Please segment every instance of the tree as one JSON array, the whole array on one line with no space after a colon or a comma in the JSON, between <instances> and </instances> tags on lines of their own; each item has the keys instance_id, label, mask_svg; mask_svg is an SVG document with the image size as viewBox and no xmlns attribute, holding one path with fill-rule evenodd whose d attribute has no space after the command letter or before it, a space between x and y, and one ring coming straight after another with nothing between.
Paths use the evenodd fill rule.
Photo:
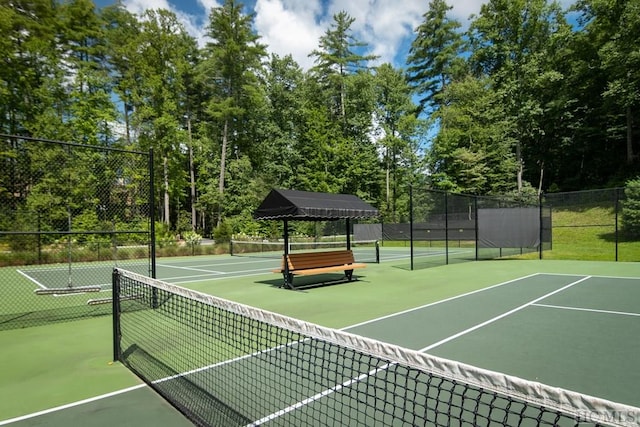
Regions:
<instances>
[{"instance_id":1,"label":"tree","mask_svg":"<svg viewBox=\"0 0 640 427\"><path fill-rule=\"evenodd\" d=\"M141 77L136 71L134 63L139 54L137 42L140 38L141 27L135 15L127 11L121 2L102 8L101 13L105 28L106 60L112 81L112 89L121 105L120 110L124 120L124 143L128 146L132 146L132 134L131 115L134 105L133 94L137 87L142 85Z\"/></svg>"},{"instance_id":2,"label":"tree","mask_svg":"<svg viewBox=\"0 0 640 427\"><path fill-rule=\"evenodd\" d=\"M136 41L138 49L131 61L131 65L139 79L139 83L131 88L131 97L133 106L132 121L137 133L140 147L144 149L153 148L161 163L159 178L161 185L157 186L161 192L162 197L161 212L163 221L168 225L171 219L170 202L178 199L186 179L184 171L184 150L181 144L185 139L183 128L185 111L181 102L184 97L184 77L191 64L189 57L192 52L195 42L186 32L174 13L166 10L146 10L142 22L142 28Z\"/></svg>"},{"instance_id":3,"label":"tree","mask_svg":"<svg viewBox=\"0 0 640 427\"><path fill-rule=\"evenodd\" d=\"M394 68L388 63L378 67L376 71L376 108L374 121L377 125L377 134L379 150L382 154L385 171L385 204L391 221L397 220L396 212L399 186L402 182L409 184L417 162L417 153L412 143L416 138L416 133L419 123L415 114L416 108L411 99L411 89L403 72Z\"/></svg>"},{"instance_id":4,"label":"tree","mask_svg":"<svg viewBox=\"0 0 640 427\"><path fill-rule=\"evenodd\" d=\"M602 94L607 102L608 110L612 113L616 112L619 121L617 127L625 130L621 139L625 141L625 162L630 165L637 157L634 141L640 131L640 120L637 115L640 110L640 42L638 35L640 31L640 5L637 1L587 0L578 1L576 8L582 12L586 24L585 28L591 36L594 42L593 47L597 50L603 74L607 76L607 85Z\"/></svg>"},{"instance_id":5,"label":"tree","mask_svg":"<svg viewBox=\"0 0 640 427\"><path fill-rule=\"evenodd\" d=\"M302 131L304 98L303 94L304 76L303 71L290 54L282 58L274 54L269 61L265 78L266 94L268 101L268 114L263 118L264 140L260 145L261 149L259 161L256 167L261 173L263 180L268 187L292 188L295 180L295 171L302 161L298 146Z\"/></svg>"},{"instance_id":6,"label":"tree","mask_svg":"<svg viewBox=\"0 0 640 427\"><path fill-rule=\"evenodd\" d=\"M491 0L481 6L480 14L472 23L470 29L471 46L473 50L470 59L472 68L477 74L490 76L494 82L495 90L500 93L508 115L513 118L514 127L510 136L514 143L516 160L519 166L516 175L518 192L523 188L523 177L526 159L523 154L528 148L537 145L544 134L542 124L545 120L545 105L538 95L547 82L553 82L562 77L552 68L553 48L552 38L555 33L567 27L564 15L556 2L549 3L545 0Z\"/></svg>"},{"instance_id":7,"label":"tree","mask_svg":"<svg viewBox=\"0 0 640 427\"><path fill-rule=\"evenodd\" d=\"M314 50L309 56L315 57L315 65L311 71L328 91L330 95L330 107L333 114L340 119L346 129L347 123L347 77L359 71L367 68L367 62L378 58L373 55L361 55L356 51L365 49L367 45L355 39L351 33L351 26L355 20L347 13L342 11L333 16L333 21L330 27L319 40L319 49Z\"/></svg>"},{"instance_id":8,"label":"tree","mask_svg":"<svg viewBox=\"0 0 640 427\"><path fill-rule=\"evenodd\" d=\"M44 110L55 111L56 98L60 91L58 67L59 55L56 47L58 4L47 0L35 0L16 4L4 0L0 5L0 26L3 36L0 42L0 53L5 61L0 69L0 120L1 128L4 133L32 135L37 132L35 122L37 117L42 116ZM54 137L56 133L48 133L47 136Z\"/></svg>"},{"instance_id":9,"label":"tree","mask_svg":"<svg viewBox=\"0 0 640 427\"><path fill-rule=\"evenodd\" d=\"M470 194L501 194L514 188L512 177L516 168L516 161L511 150L512 143L510 134L513 124L510 117L506 115L500 94L492 90L489 78L478 79L471 76L449 85L443 94L443 105L437 114L443 128L436 137L429 154L432 185L439 189Z\"/></svg>"},{"instance_id":10,"label":"tree","mask_svg":"<svg viewBox=\"0 0 640 427\"><path fill-rule=\"evenodd\" d=\"M58 132L59 137L77 142L93 144L108 144L111 140L111 129L109 125L116 117L113 104L110 99L111 89L111 81L105 62L106 50L103 20L95 11L95 6L91 0L73 0L62 5L60 12L60 33L61 67L64 72L61 82L66 96L67 104L61 119L67 132Z\"/></svg>"},{"instance_id":11,"label":"tree","mask_svg":"<svg viewBox=\"0 0 640 427\"><path fill-rule=\"evenodd\" d=\"M418 27L407 58L409 82L413 85L415 91L420 97L420 110L429 112L434 109L440 104L438 96L455 77L461 74L464 68L464 61L461 56L464 46L462 34L457 31L461 26L459 21L447 17L447 13L453 8L444 0L430 0L428 11L423 16L424 20Z\"/></svg>"},{"instance_id":12,"label":"tree","mask_svg":"<svg viewBox=\"0 0 640 427\"><path fill-rule=\"evenodd\" d=\"M625 194L625 201L623 202L622 217L622 230L628 237L635 238L640 238L640 179L636 178L627 182L624 192Z\"/></svg>"},{"instance_id":13,"label":"tree","mask_svg":"<svg viewBox=\"0 0 640 427\"><path fill-rule=\"evenodd\" d=\"M259 37L252 29L252 15L243 15L242 5L234 0L225 0L223 6L212 9L207 35L211 39L204 48L202 61L199 68L199 80L208 89L211 96L207 106L207 113L216 123L215 129L221 135L217 206L217 225L222 222L226 166L229 147L231 144L238 155L238 149L245 148L238 136L243 133L243 122L251 108L261 101L262 96L258 79L258 74L262 67L262 60L266 55L265 46L259 43Z\"/></svg>"}]
</instances>

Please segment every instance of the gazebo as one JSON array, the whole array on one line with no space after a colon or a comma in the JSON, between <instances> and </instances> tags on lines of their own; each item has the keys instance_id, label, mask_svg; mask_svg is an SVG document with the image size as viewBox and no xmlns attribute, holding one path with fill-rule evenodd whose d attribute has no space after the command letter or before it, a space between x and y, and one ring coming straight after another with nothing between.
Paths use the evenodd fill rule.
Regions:
<instances>
[{"instance_id":1,"label":"gazebo","mask_svg":"<svg viewBox=\"0 0 640 427\"><path fill-rule=\"evenodd\" d=\"M313 192L293 190L273 189L266 197L254 213L254 218L258 220L282 220L284 224L284 259L288 257L289 238L288 221L323 221L346 220L346 249L351 250L350 227L350 219L356 219L373 218L378 216L378 210L354 195ZM285 281L289 276L288 265L285 261L284 266Z\"/></svg>"}]
</instances>

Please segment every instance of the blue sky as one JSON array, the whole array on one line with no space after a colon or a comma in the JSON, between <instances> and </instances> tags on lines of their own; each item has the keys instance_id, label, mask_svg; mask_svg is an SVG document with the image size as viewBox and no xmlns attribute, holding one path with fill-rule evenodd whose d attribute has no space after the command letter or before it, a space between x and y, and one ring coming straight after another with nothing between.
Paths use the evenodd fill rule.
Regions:
<instances>
[{"instance_id":1,"label":"blue sky","mask_svg":"<svg viewBox=\"0 0 640 427\"><path fill-rule=\"evenodd\" d=\"M269 51L283 56L290 53L303 68L308 69L312 64L312 59L307 56L314 49L318 48L318 39L329 28L333 15L343 10L356 19L351 27L357 39L368 44L371 54L380 56L379 63L389 62L398 67L405 67L407 51L414 37L414 30L422 20L422 16L428 9L429 0L240 0L245 6L247 13L255 13L255 29L262 38L261 41L268 46ZM140 14L145 10L162 8L174 11L185 26L188 32L202 44L206 41L204 34L211 8L220 6L224 0L123 0L123 4L133 13ZM466 27L470 15L479 12L481 4L486 0L448 0L453 5L452 16L457 19ZM113 0L96 0L98 7L113 3ZM563 7L567 7L573 1L562 0Z\"/></svg>"}]
</instances>

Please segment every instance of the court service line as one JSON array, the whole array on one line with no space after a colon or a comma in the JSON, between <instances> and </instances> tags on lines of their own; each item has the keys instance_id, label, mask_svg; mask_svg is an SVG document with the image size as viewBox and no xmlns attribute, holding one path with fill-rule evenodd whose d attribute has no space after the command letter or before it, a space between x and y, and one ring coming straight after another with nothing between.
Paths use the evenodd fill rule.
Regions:
<instances>
[{"instance_id":1,"label":"court service line","mask_svg":"<svg viewBox=\"0 0 640 427\"><path fill-rule=\"evenodd\" d=\"M455 296L440 300L420 306L408 309L358 323L342 329L347 330L390 318L406 314L415 311L452 301L496 288L510 284L539 275L541 273L534 273L529 275L528 275L503 282Z\"/></svg>"},{"instance_id":2,"label":"court service line","mask_svg":"<svg viewBox=\"0 0 640 427\"><path fill-rule=\"evenodd\" d=\"M624 276L617 276L599 275L593 274L589 277L595 278L612 279L635 280L637 281L640 280L640 277ZM541 274L553 276L577 276L580 274L562 273L548 273L542 272L544 273L539 273Z\"/></svg>"},{"instance_id":3,"label":"court service line","mask_svg":"<svg viewBox=\"0 0 640 427\"><path fill-rule=\"evenodd\" d=\"M286 413L305 405L309 404L321 398L351 385L390 367L394 364L392 363L380 367L349 380L332 388L319 393L304 400L267 416L263 418L264 421L279 417ZM123 393L146 387L145 383L113 392L78 401L11 419L0 421L0 426L6 425L39 416L78 406L95 401L108 398ZM538 275L539 273L535 273L523 277L514 279L491 286L418 307L389 315L340 329L347 330L351 328L416 310L477 293ZM498 317L501 318L518 310L526 307L532 304L589 278L588 276L559 289ZM446 339L447 342L498 319L496 318L457 334L453 337ZM446 340L443 340L419 351L425 351L438 345L442 344ZM233 277L243 277L263 274L261 273L249 274ZM218 280L222 278L207 279L201 280ZM256 425L255 421L252 425Z\"/></svg>"},{"instance_id":4,"label":"court service line","mask_svg":"<svg viewBox=\"0 0 640 427\"><path fill-rule=\"evenodd\" d=\"M272 270L272 268L263 268L259 269L244 270L236 272L233 271L229 272L215 272L209 271L211 274L203 274L182 276L162 277L160 280L174 284L193 283L212 280L211 281L221 280L231 278L238 278L259 275ZM204 278L195 280L193 279L205 277ZM260 273L253 273L255 272L262 272ZM215 277L208 277L213 275ZM188 280L181 280L183 279L190 279ZM250 274L244 274L246 273L252 273Z\"/></svg>"},{"instance_id":5,"label":"court service line","mask_svg":"<svg viewBox=\"0 0 640 427\"><path fill-rule=\"evenodd\" d=\"M391 362L349 379L340 384L334 386L323 390L298 402L270 414L244 427L251 427L263 424L316 401L366 379L394 366L398 364L395 362ZM518 307L486 321L451 336L417 351L424 352L467 334L530 306L550 296L563 291L584 281L590 278L587 276L546 294Z\"/></svg>"},{"instance_id":6,"label":"court service line","mask_svg":"<svg viewBox=\"0 0 640 427\"><path fill-rule=\"evenodd\" d=\"M481 323L460 332L430 345L419 350L421 352L425 352L449 342L469 333L502 319L511 315L528 307L535 305L536 303L556 294L564 291L591 278L591 276L587 276L580 279L553 291L539 297L522 305Z\"/></svg>"},{"instance_id":7,"label":"court service line","mask_svg":"<svg viewBox=\"0 0 640 427\"><path fill-rule=\"evenodd\" d=\"M265 271L270 271L270 269L261 269L257 270L244 270L247 272L255 271L259 271L258 273L244 274L236 274L232 272L227 273L220 277L215 277L203 279L193 280L181 280L173 282L171 278L161 279L165 281L173 284L194 283L208 281L215 281L222 280L230 278L239 278L255 276L259 275L263 275ZM182 278L189 278L189 276L186 276ZM195 275L190 277L196 277Z\"/></svg>"},{"instance_id":8,"label":"court service line","mask_svg":"<svg viewBox=\"0 0 640 427\"><path fill-rule=\"evenodd\" d=\"M640 317L640 313L625 312L596 309L583 308L579 307L561 306L557 305L539 304L532 304L532 306L542 307L555 309L568 310L590 312L596 313L611 314L629 316Z\"/></svg>"},{"instance_id":9,"label":"court service line","mask_svg":"<svg viewBox=\"0 0 640 427\"><path fill-rule=\"evenodd\" d=\"M255 258L250 261L223 262L222 263L218 262L213 262L206 264L191 266L194 267L203 267L212 266L216 267L221 266L227 266L231 265L232 266L244 264L254 264L259 263L266 262L274 264L280 262L280 260L276 258ZM178 265L178 263L174 264L166 264L171 267ZM188 265L189 261L183 263ZM247 259L246 257L241 259Z\"/></svg>"},{"instance_id":10,"label":"court service line","mask_svg":"<svg viewBox=\"0 0 640 427\"><path fill-rule=\"evenodd\" d=\"M194 267L184 267L175 265L167 264L157 264L156 266L167 268L181 269L193 271L205 272L215 274L226 274L223 272L212 270L202 269Z\"/></svg>"},{"instance_id":11,"label":"court service line","mask_svg":"<svg viewBox=\"0 0 640 427\"><path fill-rule=\"evenodd\" d=\"M108 398L121 394L146 387L145 382L134 386L101 395L52 408L6 420L0 420L0 426L8 425L9 424L26 420L35 417L51 413L81 405Z\"/></svg>"}]
</instances>

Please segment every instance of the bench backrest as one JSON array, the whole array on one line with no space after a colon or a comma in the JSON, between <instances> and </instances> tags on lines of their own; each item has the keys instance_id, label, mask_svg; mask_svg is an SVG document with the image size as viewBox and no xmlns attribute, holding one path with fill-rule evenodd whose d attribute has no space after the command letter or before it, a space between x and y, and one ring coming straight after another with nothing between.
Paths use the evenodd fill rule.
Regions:
<instances>
[{"instance_id":1,"label":"bench backrest","mask_svg":"<svg viewBox=\"0 0 640 427\"><path fill-rule=\"evenodd\" d=\"M322 267L329 267L347 264L351 264L355 262L354 256L352 250L340 250L336 251L332 251L312 252L288 254L289 270L297 270Z\"/></svg>"}]
</instances>

